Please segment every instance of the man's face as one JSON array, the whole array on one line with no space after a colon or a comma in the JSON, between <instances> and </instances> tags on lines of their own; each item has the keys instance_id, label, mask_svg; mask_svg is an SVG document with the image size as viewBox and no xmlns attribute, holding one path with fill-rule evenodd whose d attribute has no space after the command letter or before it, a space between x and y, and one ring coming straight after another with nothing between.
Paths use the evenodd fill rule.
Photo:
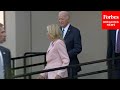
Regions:
<instances>
[{"instance_id":1,"label":"man's face","mask_svg":"<svg viewBox=\"0 0 120 90\"><path fill-rule=\"evenodd\" d=\"M0 43L2 43L6 41L6 32L3 27L0 27Z\"/></svg>"},{"instance_id":2,"label":"man's face","mask_svg":"<svg viewBox=\"0 0 120 90\"><path fill-rule=\"evenodd\" d=\"M64 14L59 14L58 17L59 25L64 28L65 27L68 25L69 21L69 20L68 16L62 15Z\"/></svg>"}]
</instances>

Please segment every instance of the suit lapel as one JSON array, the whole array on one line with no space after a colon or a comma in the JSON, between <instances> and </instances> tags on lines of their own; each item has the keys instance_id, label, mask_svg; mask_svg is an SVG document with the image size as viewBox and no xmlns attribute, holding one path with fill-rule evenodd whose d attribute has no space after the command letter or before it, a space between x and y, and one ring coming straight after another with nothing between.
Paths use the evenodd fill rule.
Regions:
<instances>
[{"instance_id":1,"label":"suit lapel","mask_svg":"<svg viewBox=\"0 0 120 90\"><path fill-rule=\"evenodd\" d=\"M109 31L111 32L111 37L113 48L113 53L114 53L115 49L116 37L116 30ZM114 55L114 54L113 54L113 55Z\"/></svg>"},{"instance_id":2,"label":"suit lapel","mask_svg":"<svg viewBox=\"0 0 120 90\"><path fill-rule=\"evenodd\" d=\"M50 45L47 51L47 53L50 52L50 51L53 47L54 43L53 46L51 42Z\"/></svg>"},{"instance_id":3,"label":"suit lapel","mask_svg":"<svg viewBox=\"0 0 120 90\"><path fill-rule=\"evenodd\" d=\"M70 25L64 38L64 40L68 37L71 31L72 26Z\"/></svg>"},{"instance_id":4,"label":"suit lapel","mask_svg":"<svg viewBox=\"0 0 120 90\"><path fill-rule=\"evenodd\" d=\"M2 47L0 47L1 52L3 59L4 67L5 65L6 60L7 56L6 58L6 53Z\"/></svg>"},{"instance_id":5,"label":"suit lapel","mask_svg":"<svg viewBox=\"0 0 120 90\"><path fill-rule=\"evenodd\" d=\"M4 59L5 59L6 54L3 50L2 54Z\"/></svg>"},{"instance_id":6,"label":"suit lapel","mask_svg":"<svg viewBox=\"0 0 120 90\"><path fill-rule=\"evenodd\" d=\"M115 48L116 38L116 30L114 30L113 33L113 40L114 46Z\"/></svg>"}]
</instances>

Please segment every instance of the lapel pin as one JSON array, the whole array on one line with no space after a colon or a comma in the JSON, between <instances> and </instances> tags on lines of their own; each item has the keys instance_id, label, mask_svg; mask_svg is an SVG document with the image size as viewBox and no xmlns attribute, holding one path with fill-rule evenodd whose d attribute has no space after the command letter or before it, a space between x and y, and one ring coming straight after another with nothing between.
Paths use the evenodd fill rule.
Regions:
<instances>
[{"instance_id":1,"label":"lapel pin","mask_svg":"<svg viewBox=\"0 0 120 90\"><path fill-rule=\"evenodd\" d=\"M6 54L4 51L3 54Z\"/></svg>"}]
</instances>

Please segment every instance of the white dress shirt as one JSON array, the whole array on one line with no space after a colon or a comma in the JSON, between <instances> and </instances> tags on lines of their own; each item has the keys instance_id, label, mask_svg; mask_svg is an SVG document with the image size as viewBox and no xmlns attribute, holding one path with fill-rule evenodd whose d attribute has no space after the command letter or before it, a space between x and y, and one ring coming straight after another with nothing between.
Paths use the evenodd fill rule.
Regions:
<instances>
[{"instance_id":1,"label":"white dress shirt","mask_svg":"<svg viewBox=\"0 0 120 90\"><path fill-rule=\"evenodd\" d=\"M62 31L64 29L63 37L64 38L70 25L69 23L65 28L63 28L62 27Z\"/></svg>"},{"instance_id":2,"label":"white dress shirt","mask_svg":"<svg viewBox=\"0 0 120 90\"><path fill-rule=\"evenodd\" d=\"M117 42L118 33L119 29L117 29L116 34L116 44Z\"/></svg>"},{"instance_id":3,"label":"white dress shirt","mask_svg":"<svg viewBox=\"0 0 120 90\"><path fill-rule=\"evenodd\" d=\"M116 54L117 52L117 45L116 47L117 43L118 35L119 29L117 29L116 32L116 38L115 49Z\"/></svg>"},{"instance_id":4,"label":"white dress shirt","mask_svg":"<svg viewBox=\"0 0 120 90\"><path fill-rule=\"evenodd\" d=\"M3 59L1 51L0 52L0 79L4 79L4 68Z\"/></svg>"}]
</instances>

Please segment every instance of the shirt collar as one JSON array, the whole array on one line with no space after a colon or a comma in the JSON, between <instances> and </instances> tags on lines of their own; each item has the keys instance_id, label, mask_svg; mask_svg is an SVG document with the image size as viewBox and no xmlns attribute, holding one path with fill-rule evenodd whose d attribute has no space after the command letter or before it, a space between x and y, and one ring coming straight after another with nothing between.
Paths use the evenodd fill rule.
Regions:
<instances>
[{"instance_id":1,"label":"shirt collar","mask_svg":"<svg viewBox=\"0 0 120 90\"><path fill-rule=\"evenodd\" d=\"M70 23L64 28L62 28L62 30L65 29L63 30L67 31L70 25Z\"/></svg>"}]
</instances>

